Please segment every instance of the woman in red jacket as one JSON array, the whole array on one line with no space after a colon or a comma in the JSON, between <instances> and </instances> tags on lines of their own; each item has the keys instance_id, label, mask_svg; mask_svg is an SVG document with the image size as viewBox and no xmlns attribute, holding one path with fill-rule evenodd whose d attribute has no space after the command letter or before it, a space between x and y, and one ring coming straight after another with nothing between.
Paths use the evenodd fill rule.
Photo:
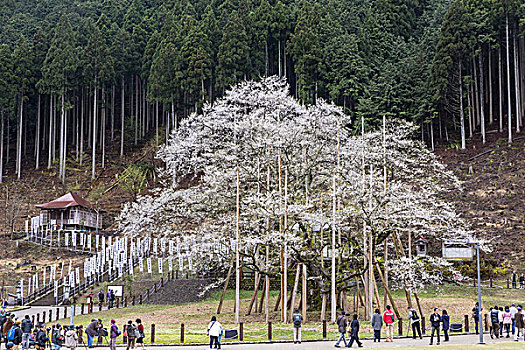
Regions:
<instances>
[{"instance_id":1,"label":"woman in red jacket","mask_svg":"<svg viewBox=\"0 0 525 350\"><path fill-rule=\"evenodd\" d=\"M144 348L144 338L145 336L144 331L144 327L141 321L141 319L136 319L137 327L138 332L140 333L140 337L137 338L136 342L137 344L141 344L143 350Z\"/></svg>"}]
</instances>

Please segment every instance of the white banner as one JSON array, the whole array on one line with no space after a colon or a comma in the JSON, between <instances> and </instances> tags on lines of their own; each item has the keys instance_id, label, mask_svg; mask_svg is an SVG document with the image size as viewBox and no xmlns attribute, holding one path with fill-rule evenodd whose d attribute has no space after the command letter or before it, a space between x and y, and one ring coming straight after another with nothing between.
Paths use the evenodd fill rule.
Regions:
<instances>
[{"instance_id":1,"label":"white banner","mask_svg":"<svg viewBox=\"0 0 525 350\"><path fill-rule=\"evenodd\" d=\"M69 245L69 233L67 230L64 235L65 239L65 246L68 247Z\"/></svg>"},{"instance_id":2,"label":"white banner","mask_svg":"<svg viewBox=\"0 0 525 350\"><path fill-rule=\"evenodd\" d=\"M156 238L154 238L153 243L153 252L156 256L157 255L158 251L157 252L158 239Z\"/></svg>"},{"instance_id":3,"label":"white banner","mask_svg":"<svg viewBox=\"0 0 525 350\"><path fill-rule=\"evenodd\" d=\"M131 257L129 260L129 274L132 275L133 275L133 260Z\"/></svg>"},{"instance_id":4,"label":"white banner","mask_svg":"<svg viewBox=\"0 0 525 350\"><path fill-rule=\"evenodd\" d=\"M75 270L76 280L76 284L80 285L80 271L79 267L76 267Z\"/></svg>"},{"instance_id":5,"label":"white banner","mask_svg":"<svg viewBox=\"0 0 525 350\"><path fill-rule=\"evenodd\" d=\"M92 247L92 237L90 233L87 237L88 238L87 247L90 251Z\"/></svg>"},{"instance_id":6,"label":"white banner","mask_svg":"<svg viewBox=\"0 0 525 350\"><path fill-rule=\"evenodd\" d=\"M172 272L173 270L173 265L172 256L170 256L169 258L168 256L169 271Z\"/></svg>"},{"instance_id":7,"label":"white banner","mask_svg":"<svg viewBox=\"0 0 525 350\"><path fill-rule=\"evenodd\" d=\"M161 275L163 272L163 267L162 258L158 258L158 270Z\"/></svg>"},{"instance_id":8,"label":"white banner","mask_svg":"<svg viewBox=\"0 0 525 350\"><path fill-rule=\"evenodd\" d=\"M143 260L141 256L139 259L139 269L141 273L144 272Z\"/></svg>"},{"instance_id":9,"label":"white banner","mask_svg":"<svg viewBox=\"0 0 525 350\"><path fill-rule=\"evenodd\" d=\"M174 246L174 242L171 240L169 240L169 254L170 256L173 255Z\"/></svg>"},{"instance_id":10,"label":"white banner","mask_svg":"<svg viewBox=\"0 0 525 350\"><path fill-rule=\"evenodd\" d=\"M147 258L147 270L150 275L152 273L151 258Z\"/></svg>"}]
</instances>

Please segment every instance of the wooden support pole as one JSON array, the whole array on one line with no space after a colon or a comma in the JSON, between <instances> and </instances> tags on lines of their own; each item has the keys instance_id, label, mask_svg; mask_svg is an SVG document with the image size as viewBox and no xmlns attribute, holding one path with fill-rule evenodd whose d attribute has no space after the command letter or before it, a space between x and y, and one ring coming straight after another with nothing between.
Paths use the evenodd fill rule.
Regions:
<instances>
[{"instance_id":1,"label":"wooden support pole","mask_svg":"<svg viewBox=\"0 0 525 350\"><path fill-rule=\"evenodd\" d=\"M306 314L307 308L307 268L306 264L302 264L302 268L303 272L302 277L302 303L301 307L302 311L303 323L306 323L307 319L307 312Z\"/></svg>"},{"instance_id":2,"label":"wooden support pole","mask_svg":"<svg viewBox=\"0 0 525 350\"><path fill-rule=\"evenodd\" d=\"M263 283L263 287L261 292L261 296L259 302L258 309L258 313L262 313L262 309L264 305L264 303L266 292L266 277L265 275L265 280Z\"/></svg>"},{"instance_id":3,"label":"wooden support pole","mask_svg":"<svg viewBox=\"0 0 525 350\"><path fill-rule=\"evenodd\" d=\"M282 293L279 293L277 298L275 306L273 311L278 311L281 300Z\"/></svg>"},{"instance_id":4,"label":"wooden support pole","mask_svg":"<svg viewBox=\"0 0 525 350\"><path fill-rule=\"evenodd\" d=\"M181 323L180 334L181 343L184 343L184 323Z\"/></svg>"},{"instance_id":5,"label":"wooden support pole","mask_svg":"<svg viewBox=\"0 0 525 350\"><path fill-rule=\"evenodd\" d=\"M151 344L154 344L155 342L155 324L152 324L151 327Z\"/></svg>"},{"instance_id":6,"label":"wooden support pole","mask_svg":"<svg viewBox=\"0 0 525 350\"><path fill-rule=\"evenodd\" d=\"M385 290L389 298L390 303L391 303L395 313L398 318L400 317L400 314L396 306L393 298L388 287L384 289ZM384 284L384 278L381 270L378 263L376 261L376 267L378 271L378 273L383 284Z\"/></svg>"},{"instance_id":7,"label":"wooden support pole","mask_svg":"<svg viewBox=\"0 0 525 350\"><path fill-rule=\"evenodd\" d=\"M378 307L381 311L380 297L379 296L378 289L375 277L374 275L372 279L373 281L373 285L375 293L376 302L377 304L377 309Z\"/></svg>"},{"instance_id":8,"label":"wooden support pole","mask_svg":"<svg viewBox=\"0 0 525 350\"><path fill-rule=\"evenodd\" d=\"M246 315L250 315L253 307L256 302L257 298L258 290L259 285L261 276L260 274L257 274L254 290L251 301L250 302L248 310Z\"/></svg>"},{"instance_id":9,"label":"wooden support pole","mask_svg":"<svg viewBox=\"0 0 525 350\"><path fill-rule=\"evenodd\" d=\"M220 314L221 312L222 307L226 291L228 287L229 281L230 279L233 266L230 266L228 271L225 283L221 297L219 303L217 310L217 314Z\"/></svg>"},{"instance_id":10,"label":"wooden support pole","mask_svg":"<svg viewBox=\"0 0 525 350\"><path fill-rule=\"evenodd\" d=\"M300 275L300 270L301 264L297 264L295 280L294 281L294 286L292 292L291 298L290 315L290 321L293 317L296 299L296 295L297 293Z\"/></svg>"}]
</instances>

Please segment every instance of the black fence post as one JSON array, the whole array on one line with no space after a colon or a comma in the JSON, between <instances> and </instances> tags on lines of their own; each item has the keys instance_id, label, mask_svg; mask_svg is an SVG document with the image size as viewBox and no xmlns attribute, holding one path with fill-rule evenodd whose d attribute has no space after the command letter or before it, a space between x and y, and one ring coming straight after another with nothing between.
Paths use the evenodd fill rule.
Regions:
<instances>
[{"instance_id":1,"label":"black fence post","mask_svg":"<svg viewBox=\"0 0 525 350\"><path fill-rule=\"evenodd\" d=\"M322 332L323 340L326 340L327 338L327 321L324 319L323 318L322 325L323 323L323 328Z\"/></svg>"}]
</instances>

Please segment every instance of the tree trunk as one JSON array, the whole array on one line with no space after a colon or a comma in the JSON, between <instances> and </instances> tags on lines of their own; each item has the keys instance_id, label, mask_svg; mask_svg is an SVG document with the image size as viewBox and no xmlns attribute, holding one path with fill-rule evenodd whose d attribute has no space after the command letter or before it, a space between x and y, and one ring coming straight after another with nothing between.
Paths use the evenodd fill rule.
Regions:
<instances>
[{"instance_id":1,"label":"tree trunk","mask_svg":"<svg viewBox=\"0 0 525 350\"><path fill-rule=\"evenodd\" d=\"M488 57L488 82L489 102L489 125L493 125L493 102L492 83L492 61L491 57L492 55L490 46L489 44Z\"/></svg>"},{"instance_id":2,"label":"tree trunk","mask_svg":"<svg viewBox=\"0 0 525 350\"><path fill-rule=\"evenodd\" d=\"M3 160L4 148L4 109L2 106L1 113L1 125L0 144L0 183L4 182L3 181L3 170L4 164Z\"/></svg>"},{"instance_id":3,"label":"tree trunk","mask_svg":"<svg viewBox=\"0 0 525 350\"><path fill-rule=\"evenodd\" d=\"M124 75L122 75L121 78L121 130L120 151L120 157L123 157L124 149L124 132L125 124L124 126L125 106L125 88Z\"/></svg>"},{"instance_id":4,"label":"tree trunk","mask_svg":"<svg viewBox=\"0 0 525 350\"><path fill-rule=\"evenodd\" d=\"M501 45L498 51L498 76L499 80L498 84L499 98L499 132L503 131L503 95L503 90L502 63L502 49Z\"/></svg>"},{"instance_id":5,"label":"tree trunk","mask_svg":"<svg viewBox=\"0 0 525 350\"><path fill-rule=\"evenodd\" d=\"M467 99L469 115L469 121L468 119L469 129L469 136L471 139L473 135L473 131L472 122L473 124L472 118L473 120L472 112L471 99L472 89L471 87L469 88L470 92L467 92Z\"/></svg>"},{"instance_id":6,"label":"tree trunk","mask_svg":"<svg viewBox=\"0 0 525 350\"><path fill-rule=\"evenodd\" d=\"M21 175L21 168L22 152L22 148L23 126L23 109L24 105L23 100L23 95L20 91L19 95L20 99L19 120L18 130L17 149L17 178L20 179Z\"/></svg>"},{"instance_id":7,"label":"tree trunk","mask_svg":"<svg viewBox=\"0 0 525 350\"><path fill-rule=\"evenodd\" d=\"M509 41L509 31L508 16L508 12L506 15L506 52L507 74L507 92L508 120L508 140L509 146L512 142L512 125L511 104L511 97L510 68L510 64Z\"/></svg>"},{"instance_id":8,"label":"tree trunk","mask_svg":"<svg viewBox=\"0 0 525 350\"><path fill-rule=\"evenodd\" d=\"M518 63L518 50L517 52L518 47L517 42L517 34L515 34L513 42L514 54L514 60L515 94L516 116L516 133L520 132L521 117L520 98L519 70Z\"/></svg>"},{"instance_id":9,"label":"tree trunk","mask_svg":"<svg viewBox=\"0 0 525 350\"><path fill-rule=\"evenodd\" d=\"M65 124L65 91L64 87L62 90L61 99L61 122L60 131L61 129L60 136L60 166L59 175L62 181L62 183L65 183L65 175L64 177L65 171L65 158L64 160L65 154L64 150L65 146L64 144L65 142L65 137L66 133Z\"/></svg>"},{"instance_id":10,"label":"tree trunk","mask_svg":"<svg viewBox=\"0 0 525 350\"><path fill-rule=\"evenodd\" d=\"M158 146L159 138L159 118L159 106L158 101L159 100L155 101L155 118L156 136L156 146Z\"/></svg>"},{"instance_id":11,"label":"tree trunk","mask_svg":"<svg viewBox=\"0 0 525 350\"><path fill-rule=\"evenodd\" d=\"M480 120L482 139L483 144L487 143L486 142L485 124L484 105L484 83L483 64L482 53L483 55L483 50L481 50L478 57L479 60L480 78Z\"/></svg>"},{"instance_id":12,"label":"tree trunk","mask_svg":"<svg viewBox=\"0 0 525 350\"><path fill-rule=\"evenodd\" d=\"M103 170L105 167L105 145L106 123L106 112L105 89L103 85L101 93L103 106L102 110L101 121L101 143L102 159L101 166Z\"/></svg>"},{"instance_id":13,"label":"tree trunk","mask_svg":"<svg viewBox=\"0 0 525 350\"><path fill-rule=\"evenodd\" d=\"M41 95L42 94L38 93L37 110L37 119L35 135L35 158L36 156L35 165L35 169L39 169L40 148L40 129L41 109Z\"/></svg>"},{"instance_id":14,"label":"tree trunk","mask_svg":"<svg viewBox=\"0 0 525 350\"><path fill-rule=\"evenodd\" d=\"M136 76L135 97L135 102L136 106L135 111L135 137L134 142L136 146L138 142L138 128L139 108L139 80L138 76Z\"/></svg>"},{"instance_id":15,"label":"tree trunk","mask_svg":"<svg viewBox=\"0 0 525 350\"><path fill-rule=\"evenodd\" d=\"M465 131L464 115L463 102L463 97L462 78L461 65L461 61L458 61L459 83L459 93L460 111L460 115L461 137L461 148L464 149L466 148Z\"/></svg>"},{"instance_id":16,"label":"tree trunk","mask_svg":"<svg viewBox=\"0 0 525 350\"><path fill-rule=\"evenodd\" d=\"M110 136L112 142L114 139L114 123L115 105L115 86L116 85L112 84L112 95L111 102L112 100L111 107L111 129Z\"/></svg>"},{"instance_id":17,"label":"tree trunk","mask_svg":"<svg viewBox=\"0 0 525 350\"><path fill-rule=\"evenodd\" d=\"M475 57L474 59L473 57L472 62L474 77L474 95L475 115L474 113L475 119L475 127L479 126L480 122L480 111L481 107L480 99L481 101L480 95L478 92L478 78Z\"/></svg>"},{"instance_id":18,"label":"tree trunk","mask_svg":"<svg viewBox=\"0 0 525 350\"><path fill-rule=\"evenodd\" d=\"M92 132L93 136L92 147L92 179L95 179L96 173L95 174L96 154L96 145L97 131L96 133L97 127L96 125L97 121L97 78L95 78L94 91L93 112L93 128Z\"/></svg>"},{"instance_id":19,"label":"tree trunk","mask_svg":"<svg viewBox=\"0 0 525 350\"><path fill-rule=\"evenodd\" d=\"M50 100L49 121L49 133L48 160L48 164L47 168L49 169L51 168L52 160L52 131L54 126L53 125L53 103L54 101L52 93L50 96Z\"/></svg>"},{"instance_id":20,"label":"tree trunk","mask_svg":"<svg viewBox=\"0 0 525 350\"><path fill-rule=\"evenodd\" d=\"M62 157L63 161L61 162L63 163L62 168L62 183L65 184L66 172L67 149L68 119L68 113L69 112L65 111L65 107L63 105L64 115L64 127L63 138ZM64 101L64 96L63 99Z\"/></svg>"},{"instance_id":21,"label":"tree trunk","mask_svg":"<svg viewBox=\"0 0 525 350\"><path fill-rule=\"evenodd\" d=\"M81 105L80 126L80 138L79 163L81 167L82 165L83 158L84 142L84 123L85 103L86 103L85 98L85 89L86 88L82 87L82 98Z\"/></svg>"}]
</instances>

